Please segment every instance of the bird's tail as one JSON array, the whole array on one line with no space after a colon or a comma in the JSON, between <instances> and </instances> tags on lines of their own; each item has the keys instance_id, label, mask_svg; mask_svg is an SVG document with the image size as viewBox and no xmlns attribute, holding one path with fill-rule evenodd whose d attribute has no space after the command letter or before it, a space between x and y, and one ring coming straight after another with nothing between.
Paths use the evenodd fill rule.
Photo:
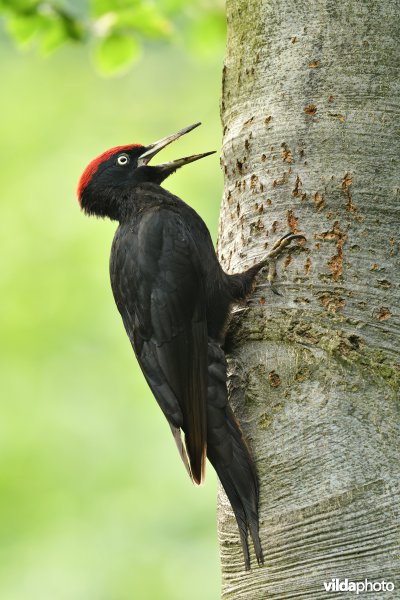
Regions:
<instances>
[{"instance_id":1,"label":"bird's tail","mask_svg":"<svg viewBox=\"0 0 400 600\"><path fill-rule=\"evenodd\" d=\"M208 431L207 440L207 454L210 461L216 471L234 512L238 525L245 561L246 570L250 568L250 561L248 545L248 534L250 530L258 563L263 565L263 554L259 537L258 492L258 481L254 464L235 417L227 402L226 373L226 363L223 351L215 341L210 340L208 347L208 389L207 422Z\"/></svg>"}]
</instances>

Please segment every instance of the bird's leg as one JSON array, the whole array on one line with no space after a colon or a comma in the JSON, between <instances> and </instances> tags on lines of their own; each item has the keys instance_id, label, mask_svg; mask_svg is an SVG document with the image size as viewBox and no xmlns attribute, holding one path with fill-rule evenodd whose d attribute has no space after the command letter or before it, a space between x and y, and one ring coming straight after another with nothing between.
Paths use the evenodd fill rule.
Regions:
<instances>
[{"instance_id":1,"label":"bird's leg","mask_svg":"<svg viewBox=\"0 0 400 600\"><path fill-rule=\"evenodd\" d=\"M267 279L270 287L273 292L278 295L282 295L275 287L273 284L277 274L276 265L277 258L281 255L284 249L290 245L293 240L299 239L306 240L305 236L300 234L294 234L290 232L275 242L271 250L267 255L265 259L260 263L260 269L268 265L268 270Z\"/></svg>"},{"instance_id":2,"label":"bird's leg","mask_svg":"<svg viewBox=\"0 0 400 600\"><path fill-rule=\"evenodd\" d=\"M276 276L276 263L277 259L282 253L284 249L290 245L293 240L306 239L302 234L294 234L290 232L278 240L273 246L271 250L263 260L249 268L245 271L237 274L227 275L230 286L230 292L233 298L237 301L247 298L254 288L254 284L255 278L258 272L268 265L268 272L267 279L272 291L276 294L281 295L276 289L273 284Z\"/></svg>"}]
</instances>

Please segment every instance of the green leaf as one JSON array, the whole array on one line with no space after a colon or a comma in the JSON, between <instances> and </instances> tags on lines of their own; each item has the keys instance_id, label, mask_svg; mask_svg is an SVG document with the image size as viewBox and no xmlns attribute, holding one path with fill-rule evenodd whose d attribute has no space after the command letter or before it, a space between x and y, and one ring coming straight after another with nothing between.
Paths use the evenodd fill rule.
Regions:
<instances>
[{"instance_id":1,"label":"green leaf","mask_svg":"<svg viewBox=\"0 0 400 600\"><path fill-rule=\"evenodd\" d=\"M17 43L22 46L26 45L31 41L38 31L40 31L43 25L43 19L40 15L32 14L27 16L23 15L19 15L9 18L7 25L8 30L10 34Z\"/></svg>"},{"instance_id":2,"label":"green leaf","mask_svg":"<svg viewBox=\"0 0 400 600\"><path fill-rule=\"evenodd\" d=\"M57 7L57 14L61 20L65 29L65 33L67 37L74 41L84 41L86 36L87 36L87 32L83 22L81 22L75 17L69 14L65 11Z\"/></svg>"},{"instance_id":3,"label":"green leaf","mask_svg":"<svg viewBox=\"0 0 400 600\"><path fill-rule=\"evenodd\" d=\"M121 33L114 33L101 40L95 49L94 58L97 66L104 75L109 75L126 70L140 55L140 47L136 39L129 35Z\"/></svg>"},{"instance_id":4,"label":"green leaf","mask_svg":"<svg viewBox=\"0 0 400 600\"><path fill-rule=\"evenodd\" d=\"M43 56L48 56L68 40L69 37L63 20L59 17L54 15L46 19L46 25L43 32L40 45L40 51Z\"/></svg>"}]
</instances>

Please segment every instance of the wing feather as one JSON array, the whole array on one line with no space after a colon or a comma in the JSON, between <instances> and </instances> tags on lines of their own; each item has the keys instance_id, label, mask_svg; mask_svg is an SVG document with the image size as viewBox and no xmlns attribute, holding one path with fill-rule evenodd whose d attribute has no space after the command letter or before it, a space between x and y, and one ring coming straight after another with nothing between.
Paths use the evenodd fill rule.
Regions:
<instances>
[{"instance_id":1,"label":"wing feather","mask_svg":"<svg viewBox=\"0 0 400 600\"><path fill-rule=\"evenodd\" d=\"M203 477L206 453L207 351L207 327L205 309L204 277L196 245L178 214L169 209L146 210L134 229L121 225L114 239L110 268L113 292L127 332L143 372L170 425L181 456L186 467L188 457L193 480L199 484ZM178 429L184 430L187 455L183 448Z\"/></svg>"}]
</instances>

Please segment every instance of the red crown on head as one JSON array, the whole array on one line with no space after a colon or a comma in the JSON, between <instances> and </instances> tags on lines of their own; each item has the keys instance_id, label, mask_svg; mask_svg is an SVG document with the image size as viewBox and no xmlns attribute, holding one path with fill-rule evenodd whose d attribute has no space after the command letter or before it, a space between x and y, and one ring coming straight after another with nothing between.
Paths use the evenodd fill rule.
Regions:
<instances>
[{"instance_id":1,"label":"red crown on head","mask_svg":"<svg viewBox=\"0 0 400 600\"><path fill-rule=\"evenodd\" d=\"M114 147L104 152L92 160L88 165L82 174L79 181L77 188L77 194L79 203L83 192L93 176L101 164L110 158L114 155L122 151L127 151L133 148L138 147L144 147L140 144L132 144L128 145L123 145Z\"/></svg>"}]
</instances>

